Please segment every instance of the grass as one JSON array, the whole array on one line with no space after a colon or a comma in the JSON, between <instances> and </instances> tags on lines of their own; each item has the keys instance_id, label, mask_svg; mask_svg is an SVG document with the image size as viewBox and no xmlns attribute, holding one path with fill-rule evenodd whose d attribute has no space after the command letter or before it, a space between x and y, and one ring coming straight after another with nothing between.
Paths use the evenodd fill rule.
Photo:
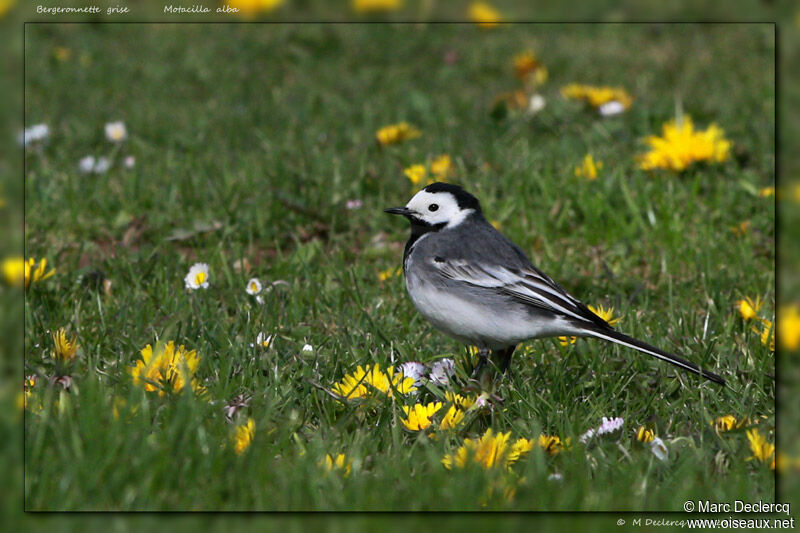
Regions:
<instances>
[{"instance_id":1,"label":"grass","mask_svg":"<svg viewBox=\"0 0 800 533\"><path fill-rule=\"evenodd\" d=\"M724 414L766 418L759 426L766 435L774 425L774 357L734 310L743 295L765 299L764 316L774 313L774 204L754 191L774 183L774 28L766 25L508 26L485 32L470 25L32 25L26 29L26 123L49 123L51 141L26 155L26 255L49 258L59 273L26 294L25 373L40 375L33 399L44 407L25 412L25 506L27 510L252 510L440 510L491 509L548 510L680 510L686 499L773 501L774 474L751 456L743 430L718 437L708 421ZM628 350L586 340L564 348L555 340L530 341L492 392L500 399L455 435L433 439L402 430L402 397L376 402L368 411L340 403L324 391L359 365L428 361L448 356L469 367L467 349L433 330L413 309L399 276L380 281L377 273L399 266L408 228L380 210L405 203L414 192L402 169L449 152L456 166L452 179L480 197L484 210L540 267L586 303L614 306L621 330L708 366L730 381L726 390ZM633 157L675 112L676 100L700 127L716 121L734 143L734 157L722 165L698 166L680 175L638 171ZM477 468L447 471L440 459L489 427L533 439L542 432L572 439L572 448L552 458L536 449L513 468L520 483L512 499L486 493L498 473ZM129 377L141 349L157 339L174 340L201 354L198 376L206 395L144 393ZM489 111L496 94L518 88L510 63L513 55L531 47L549 68L545 110L531 120L515 115L494 119ZM630 112L607 121L558 96L558 89L571 81L625 86L636 99ZM49 332L63 326L78 335L80 346L70 394L46 383L53 370ZM223 406L241 393L252 397L243 415L255 419L256 437L244 454L234 454ZM378 127L408 119L424 136L397 146L378 148L373 139ZM577 437L605 416L623 416L624 430L589 447L577 443ZM669 447L670 460L662 463L632 438L638 425L652 426ZM187 293L182 278L196 260L210 264L211 288ZM116 165L105 175L81 175L76 163L87 154L112 156ZM317 463L327 454L344 453L354 461L351 475L327 474ZM575 177L573 170L589 152L605 165L594 183ZM131 137L117 148L103 138L103 123L124 119ZM249 277L287 281L266 290L262 306L243 290ZM269 350L250 347L260 331L275 336ZM56 46L71 50L67 61L54 59ZM135 155L134 169L121 168L124 155ZM350 198L364 201L360 210L343 208ZM744 237L730 228L750 219ZM454 65L442 60L450 49L458 54ZM90 282L107 279L108 291Z\"/></svg>"}]
</instances>

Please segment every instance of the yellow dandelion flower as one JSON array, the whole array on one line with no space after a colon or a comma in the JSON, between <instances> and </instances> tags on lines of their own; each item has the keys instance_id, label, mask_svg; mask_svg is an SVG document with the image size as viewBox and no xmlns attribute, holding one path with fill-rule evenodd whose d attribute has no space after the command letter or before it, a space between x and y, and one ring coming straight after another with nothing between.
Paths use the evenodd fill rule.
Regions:
<instances>
[{"instance_id":1,"label":"yellow dandelion flower","mask_svg":"<svg viewBox=\"0 0 800 533\"><path fill-rule=\"evenodd\" d=\"M751 220L745 220L734 226L729 227L735 236L743 236L747 234L749 230L751 224Z\"/></svg>"},{"instance_id":2,"label":"yellow dandelion flower","mask_svg":"<svg viewBox=\"0 0 800 533\"><path fill-rule=\"evenodd\" d=\"M447 154L442 154L431 162L430 167L431 172L437 179L442 180L448 177L452 171L453 167L451 157Z\"/></svg>"},{"instance_id":3,"label":"yellow dandelion flower","mask_svg":"<svg viewBox=\"0 0 800 533\"><path fill-rule=\"evenodd\" d=\"M568 440L562 443L561 439L555 435L551 435L541 434L538 438L538 445L550 455L555 455L562 451L568 443Z\"/></svg>"},{"instance_id":4,"label":"yellow dandelion flower","mask_svg":"<svg viewBox=\"0 0 800 533\"><path fill-rule=\"evenodd\" d=\"M350 475L352 467L352 459L348 459L345 454L339 453L335 459L329 454L326 454L325 458L321 460L318 464L325 468L326 472L337 471L342 473L344 477L348 477Z\"/></svg>"},{"instance_id":5,"label":"yellow dandelion flower","mask_svg":"<svg viewBox=\"0 0 800 533\"><path fill-rule=\"evenodd\" d=\"M202 388L194 377L200 362L200 358L195 350L188 351L182 344L176 350L174 340L166 343L160 342L156 343L155 349L149 344L141 350L141 358L130 371L136 385L143 387L147 391L158 391L160 397L168 391L179 392L189 385L194 392L200 392Z\"/></svg>"},{"instance_id":6,"label":"yellow dandelion flower","mask_svg":"<svg viewBox=\"0 0 800 533\"><path fill-rule=\"evenodd\" d=\"M741 299L737 302L737 308L743 319L747 321L758 317L758 311L762 308L763 303L759 295L757 296L755 301L748 297Z\"/></svg>"},{"instance_id":7,"label":"yellow dandelion flower","mask_svg":"<svg viewBox=\"0 0 800 533\"><path fill-rule=\"evenodd\" d=\"M458 428L463 421L465 417L464 411L457 408L456 405L451 405L446 413L441 420L438 427L439 430L453 430Z\"/></svg>"},{"instance_id":8,"label":"yellow dandelion flower","mask_svg":"<svg viewBox=\"0 0 800 533\"><path fill-rule=\"evenodd\" d=\"M489 469L505 464L506 455L509 448L508 442L511 432L494 434L490 427L479 439L465 439L464 444L458 449L454 455L448 454L442 459L443 465L450 470L453 466L464 468L469 462L477 464L485 469Z\"/></svg>"},{"instance_id":9,"label":"yellow dandelion flower","mask_svg":"<svg viewBox=\"0 0 800 533\"><path fill-rule=\"evenodd\" d=\"M646 443L652 442L655 438L655 434L653 430L649 429L644 426L640 426L636 433L636 440Z\"/></svg>"},{"instance_id":10,"label":"yellow dandelion flower","mask_svg":"<svg viewBox=\"0 0 800 533\"><path fill-rule=\"evenodd\" d=\"M719 433L721 433L735 429L739 429L751 423L747 417L738 419L733 415L729 414L729 415L720 416L710 421L710 425Z\"/></svg>"},{"instance_id":11,"label":"yellow dandelion flower","mask_svg":"<svg viewBox=\"0 0 800 533\"><path fill-rule=\"evenodd\" d=\"M499 231L502 231L502 227L503 227L500 221L493 219L490 223L493 227Z\"/></svg>"},{"instance_id":12,"label":"yellow dandelion flower","mask_svg":"<svg viewBox=\"0 0 800 533\"><path fill-rule=\"evenodd\" d=\"M74 359L78 348L77 337L73 337L71 340L67 338L65 328L59 328L58 330L52 333L52 337L54 345L54 350L50 352L53 359L59 362L68 363Z\"/></svg>"},{"instance_id":13,"label":"yellow dandelion flower","mask_svg":"<svg viewBox=\"0 0 800 533\"><path fill-rule=\"evenodd\" d=\"M336 394L348 400L353 399L370 397L374 392L379 392L389 396L393 395L393 388L401 394L407 394L416 389L413 377L405 377L402 373L394 374L394 367L389 367L385 374L377 363L371 367L367 366L366 370L360 366L351 374L345 375L342 381L334 384L330 390Z\"/></svg>"},{"instance_id":14,"label":"yellow dandelion flower","mask_svg":"<svg viewBox=\"0 0 800 533\"><path fill-rule=\"evenodd\" d=\"M255 435L255 421L251 418L247 418L246 423L238 425L235 430L233 437L234 447L235 454L240 454L249 447Z\"/></svg>"},{"instance_id":15,"label":"yellow dandelion flower","mask_svg":"<svg viewBox=\"0 0 800 533\"><path fill-rule=\"evenodd\" d=\"M421 164L414 164L404 169L404 173L407 178L411 181L412 185L417 186L424 182L427 177L427 170L425 166Z\"/></svg>"},{"instance_id":16,"label":"yellow dandelion flower","mask_svg":"<svg viewBox=\"0 0 800 533\"><path fill-rule=\"evenodd\" d=\"M511 465L532 450L536 443L533 439L520 438L516 440L512 446L507 459L507 464Z\"/></svg>"},{"instance_id":17,"label":"yellow dandelion flower","mask_svg":"<svg viewBox=\"0 0 800 533\"><path fill-rule=\"evenodd\" d=\"M418 431L426 429L433 423L431 419L442 407L442 402L431 402L426 405L418 404L411 406L403 406L402 408L407 418L401 420L404 427L411 431Z\"/></svg>"},{"instance_id":18,"label":"yellow dandelion flower","mask_svg":"<svg viewBox=\"0 0 800 533\"><path fill-rule=\"evenodd\" d=\"M800 312L796 303L791 305L783 306L779 309L777 321L778 337L783 348L790 351L796 351L800 345Z\"/></svg>"},{"instance_id":19,"label":"yellow dandelion flower","mask_svg":"<svg viewBox=\"0 0 800 533\"><path fill-rule=\"evenodd\" d=\"M43 257L38 263L33 257L26 260L20 257L15 258L8 258L3 261L2 269L5 280L8 285L29 288L31 284L46 280L55 274L55 269L47 270L47 260Z\"/></svg>"},{"instance_id":20,"label":"yellow dandelion flower","mask_svg":"<svg viewBox=\"0 0 800 533\"><path fill-rule=\"evenodd\" d=\"M474 398L462 396L462 395L449 391L445 391L445 398L447 402L453 405L459 409L467 410L473 406L476 400Z\"/></svg>"},{"instance_id":21,"label":"yellow dandelion flower","mask_svg":"<svg viewBox=\"0 0 800 533\"><path fill-rule=\"evenodd\" d=\"M666 169L678 172L683 171L696 162L703 161L718 163L727 160L730 154L731 142L725 139L723 130L715 124L710 124L706 130L695 130L692 120L689 116L684 115L679 121L670 121L663 125L661 137L655 136L648 136L643 140L652 148L648 153L638 155L640 166L643 170Z\"/></svg>"},{"instance_id":22,"label":"yellow dandelion flower","mask_svg":"<svg viewBox=\"0 0 800 533\"><path fill-rule=\"evenodd\" d=\"M226 0L224 3L231 7L239 10L238 14L247 17L251 17L259 13L265 13L270 12L281 6L284 2L284 0Z\"/></svg>"},{"instance_id":23,"label":"yellow dandelion flower","mask_svg":"<svg viewBox=\"0 0 800 533\"><path fill-rule=\"evenodd\" d=\"M758 430L754 428L746 432L751 451L754 454L747 460L757 459L762 462L771 462L771 468L774 468L774 456L775 448L773 444L767 442L765 438L760 434Z\"/></svg>"},{"instance_id":24,"label":"yellow dandelion flower","mask_svg":"<svg viewBox=\"0 0 800 533\"><path fill-rule=\"evenodd\" d=\"M469 19L480 27L485 28L489 28L497 26L502 20L502 17L499 11L491 5L485 2L480 1L476 1L471 3L468 9L468 15Z\"/></svg>"},{"instance_id":25,"label":"yellow dandelion flower","mask_svg":"<svg viewBox=\"0 0 800 533\"><path fill-rule=\"evenodd\" d=\"M574 168L574 173L576 177L582 177L591 180L597 179L599 170L603 168L603 163L599 161L596 162L591 154L586 154L581 165Z\"/></svg>"},{"instance_id":26,"label":"yellow dandelion flower","mask_svg":"<svg viewBox=\"0 0 800 533\"><path fill-rule=\"evenodd\" d=\"M594 86L579 84L570 84L561 88L561 94L564 98L582 101L587 103L594 108L598 109L605 105L614 102L618 102L624 110L631 107L633 100L632 96L624 89L619 87L598 86Z\"/></svg>"},{"instance_id":27,"label":"yellow dandelion flower","mask_svg":"<svg viewBox=\"0 0 800 533\"><path fill-rule=\"evenodd\" d=\"M421 136L421 131L405 121L399 123L383 127L376 132L376 140L382 145L386 145L397 144L404 141L413 139Z\"/></svg>"},{"instance_id":28,"label":"yellow dandelion flower","mask_svg":"<svg viewBox=\"0 0 800 533\"><path fill-rule=\"evenodd\" d=\"M527 78L529 74L530 74L537 70L541 65L534 53L530 51L526 51L514 56L513 60L514 72L517 78L523 80Z\"/></svg>"},{"instance_id":29,"label":"yellow dandelion flower","mask_svg":"<svg viewBox=\"0 0 800 533\"><path fill-rule=\"evenodd\" d=\"M595 307L589 304L588 307L593 313L601 318L606 321L609 325L614 326L620 321L620 317L614 317L614 307L605 308L601 305Z\"/></svg>"},{"instance_id":30,"label":"yellow dandelion flower","mask_svg":"<svg viewBox=\"0 0 800 533\"><path fill-rule=\"evenodd\" d=\"M775 333L772 325L772 321L764 319L760 319L762 325L762 329L760 332L756 326L751 327L752 331L759 334L762 345L768 346L771 351L775 350Z\"/></svg>"},{"instance_id":31,"label":"yellow dandelion flower","mask_svg":"<svg viewBox=\"0 0 800 533\"><path fill-rule=\"evenodd\" d=\"M764 187L759 189L758 192L758 196L761 197L770 197L775 195L775 187L773 186L767 186L769 187Z\"/></svg>"},{"instance_id":32,"label":"yellow dandelion flower","mask_svg":"<svg viewBox=\"0 0 800 533\"><path fill-rule=\"evenodd\" d=\"M561 345L561 346L565 346L565 347L576 343L577 341L577 337L575 336L560 336L559 335L558 340Z\"/></svg>"},{"instance_id":33,"label":"yellow dandelion flower","mask_svg":"<svg viewBox=\"0 0 800 533\"><path fill-rule=\"evenodd\" d=\"M361 14L370 13L387 12L399 10L403 5L403 0L351 0L351 6L354 11Z\"/></svg>"},{"instance_id":34,"label":"yellow dandelion flower","mask_svg":"<svg viewBox=\"0 0 800 533\"><path fill-rule=\"evenodd\" d=\"M402 272L402 267L397 267L378 272L378 276L380 281L385 281L393 277L399 276Z\"/></svg>"}]
</instances>

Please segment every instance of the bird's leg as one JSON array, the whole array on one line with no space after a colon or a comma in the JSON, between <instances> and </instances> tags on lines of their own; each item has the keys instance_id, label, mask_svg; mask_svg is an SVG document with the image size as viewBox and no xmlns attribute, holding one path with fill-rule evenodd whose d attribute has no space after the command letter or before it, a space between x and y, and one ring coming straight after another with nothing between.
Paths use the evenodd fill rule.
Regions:
<instances>
[{"instance_id":1,"label":"bird's leg","mask_svg":"<svg viewBox=\"0 0 800 533\"><path fill-rule=\"evenodd\" d=\"M494 364L501 373L505 373L510 364L513 353L515 351L516 345L511 346L500 350L496 350L492 352L492 358Z\"/></svg>"},{"instance_id":2,"label":"bird's leg","mask_svg":"<svg viewBox=\"0 0 800 533\"><path fill-rule=\"evenodd\" d=\"M483 370L486 365L488 358L490 354L490 350L486 348L480 348L478 352L478 362L474 369L472 373L472 378L479 378Z\"/></svg>"}]
</instances>

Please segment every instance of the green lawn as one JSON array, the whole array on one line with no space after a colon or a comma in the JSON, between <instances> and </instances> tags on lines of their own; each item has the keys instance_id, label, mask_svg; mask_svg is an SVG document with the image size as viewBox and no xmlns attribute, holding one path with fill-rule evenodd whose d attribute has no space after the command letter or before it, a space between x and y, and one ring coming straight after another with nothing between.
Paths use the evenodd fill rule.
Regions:
<instances>
[{"instance_id":1,"label":"green lawn","mask_svg":"<svg viewBox=\"0 0 800 533\"><path fill-rule=\"evenodd\" d=\"M774 28L770 25L511 25L485 30L465 25L79 25L34 24L26 26L26 125L48 123L50 140L26 151L26 255L52 262L58 273L26 292L25 373L38 375L25 412L25 506L27 510L328 510L681 510L686 499L774 501L774 475L767 465L752 459L744 429L718 435L708 423L723 414L759 419L759 431L774 443L774 355L735 309L740 297L762 298L761 316L774 318L774 198L756 194L774 183ZM630 350L584 339L565 347L555 340L534 341L519 349L508 375L494 384L490 406L471 413L458 431L432 436L404 431L402 405L472 389L426 386L415 396L381 396L365 405L344 404L325 391L360 366L455 358L461 378L471 365L468 349L432 329L413 309L400 276L378 277L400 265L408 228L381 209L405 203L416 192L402 170L449 153L455 169L449 178L480 197L484 210L541 268L587 304L613 306L621 330L707 366L729 380L724 389ZM682 173L641 171L634 158L680 107L702 129L714 121L734 145L725 163L697 165ZM542 432L572 443L553 457L536 448L505 469L444 469L441 458L489 429L535 440ZM195 376L204 394L144 392L130 374L144 347L161 339L195 349L201 360ZM533 117L492 108L498 94L522 88L513 73L513 56L532 49L548 69L548 80L539 90L548 105ZM606 119L559 95L560 87L573 82L624 87L635 99L629 111ZM64 326L80 343L69 393L47 383L54 372L51 332ZM255 438L242 454L235 453L223 406L241 393L251 398L239 415L255 422ZM423 136L395 146L378 147L374 132L400 120L416 125ZM583 445L577 437L605 417L624 417L623 429ZM640 424L653 428L670 452L662 462L633 437ZM210 288L189 292L182 280L194 262L209 263ZM77 164L87 154L114 160L106 174L81 174ZM594 182L573 173L588 152L604 164ZM104 123L123 120L130 136L120 145L104 139ZM318 465L328 452L353 460L350 475ZM264 282L263 305L244 290L251 276ZM251 346L261 332L274 336L269 349ZM128 154L136 158L130 170L121 163ZM731 229L750 220L744 236ZM346 209L349 200L361 200L360 209Z\"/></svg>"}]
</instances>

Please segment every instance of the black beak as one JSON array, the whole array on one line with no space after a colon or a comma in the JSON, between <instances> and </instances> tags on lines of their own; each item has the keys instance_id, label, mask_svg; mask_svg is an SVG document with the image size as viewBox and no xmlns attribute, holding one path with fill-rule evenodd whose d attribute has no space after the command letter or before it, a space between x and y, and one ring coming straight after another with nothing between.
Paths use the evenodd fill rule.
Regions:
<instances>
[{"instance_id":1,"label":"black beak","mask_svg":"<svg viewBox=\"0 0 800 533\"><path fill-rule=\"evenodd\" d=\"M384 210L385 213L397 215L402 215L408 217L411 213L411 211L405 207L395 207L391 208L388 208Z\"/></svg>"}]
</instances>

